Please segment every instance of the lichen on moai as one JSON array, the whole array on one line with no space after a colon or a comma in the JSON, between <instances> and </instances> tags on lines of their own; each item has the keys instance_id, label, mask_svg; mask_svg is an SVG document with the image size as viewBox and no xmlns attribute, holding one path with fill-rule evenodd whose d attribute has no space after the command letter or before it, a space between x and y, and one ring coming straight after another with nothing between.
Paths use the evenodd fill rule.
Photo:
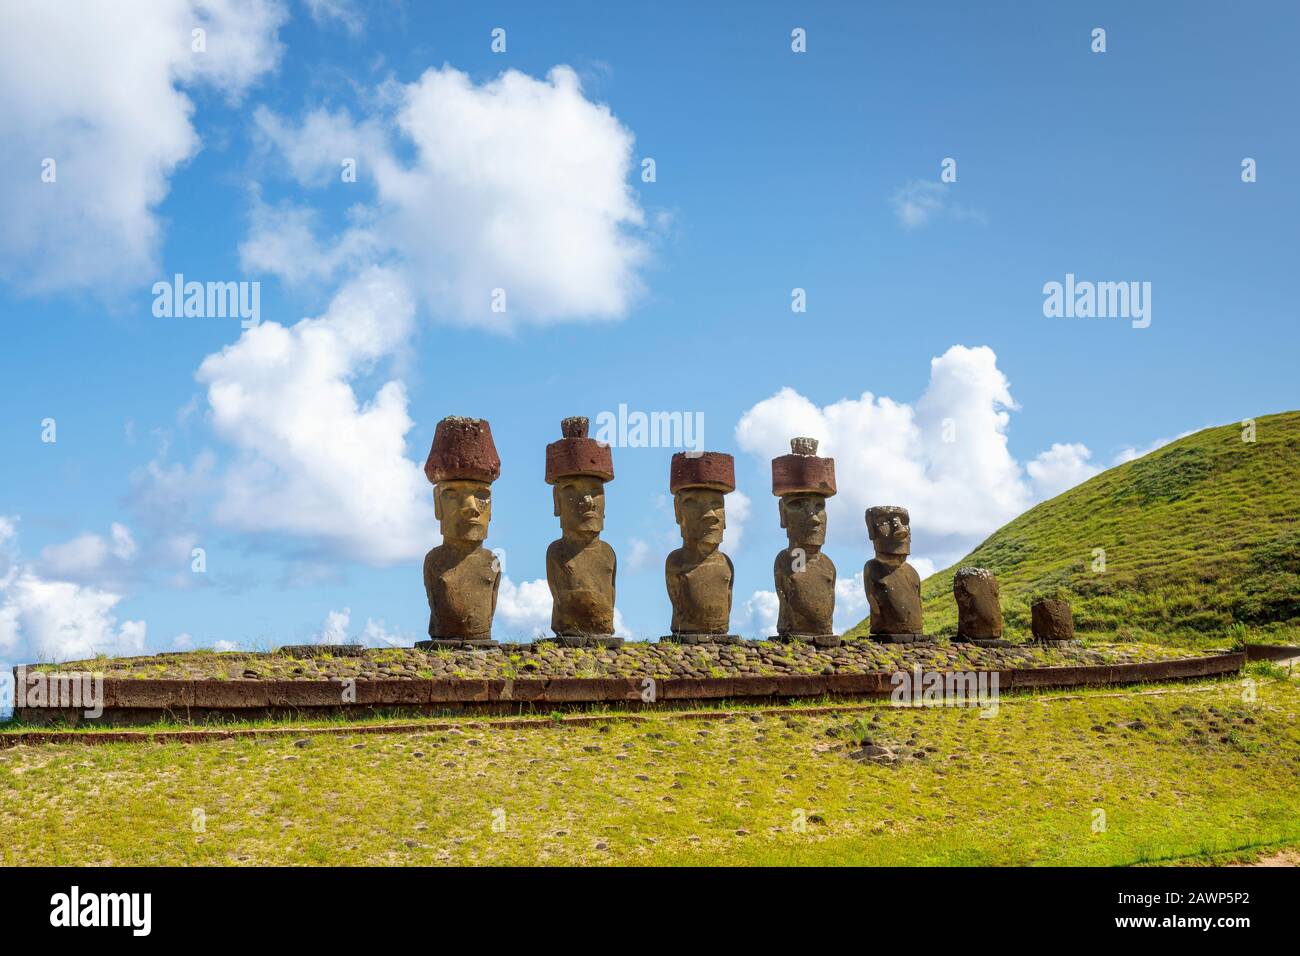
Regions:
<instances>
[{"instance_id":1,"label":"lichen on moai","mask_svg":"<svg viewBox=\"0 0 1300 956\"><path fill-rule=\"evenodd\" d=\"M739 638L728 634L734 574L734 567L729 557L720 550L725 527L725 495L735 490L734 461L731 455L717 452L679 452L672 456L670 468L670 490L674 497L674 514L681 531L683 546L669 553L665 565L666 586L672 606L671 634L663 639L685 643L734 642Z\"/></svg>"},{"instance_id":2,"label":"lichen on moai","mask_svg":"<svg viewBox=\"0 0 1300 956\"><path fill-rule=\"evenodd\" d=\"M834 458L817 457L818 440L805 437L791 439L791 453L772 459L772 493L778 497L780 525L786 532L789 546L777 554L774 563L774 580L778 601L777 638L783 640L805 640L823 644L832 642L835 599L836 569L832 561L822 550L827 535L827 499L836 493Z\"/></svg>"},{"instance_id":3,"label":"lichen on moai","mask_svg":"<svg viewBox=\"0 0 1300 956\"><path fill-rule=\"evenodd\" d=\"M429 635L433 645L493 646L492 626L501 574L499 559L484 546L491 516L491 484L500 476L501 466L488 421L451 415L438 423L425 467L425 475L434 486L435 516L439 521L443 542L425 555L424 580L430 611Z\"/></svg>"},{"instance_id":4,"label":"lichen on moai","mask_svg":"<svg viewBox=\"0 0 1300 956\"><path fill-rule=\"evenodd\" d=\"M870 635L873 640L889 643L908 643L924 640L919 575L907 561L910 550L910 517L906 508L891 505L867 508L865 518L876 556L864 565L864 586L870 609Z\"/></svg>"},{"instance_id":5,"label":"lichen on moai","mask_svg":"<svg viewBox=\"0 0 1300 956\"><path fill-rule=\"evenodd\" d=\"M578 644L594 642L608 647L622 642L613 636L617 562L613 547L599 538L605 521L605 484L615 478L610 445L588 438L589 419L575 416L561 421L562 438L546 447L545 481L552 486L554 513L560 520L561 537L550 544L546 556L547 581L553 599L552 628L558 640Z\"/></svg>"}]
</instances>

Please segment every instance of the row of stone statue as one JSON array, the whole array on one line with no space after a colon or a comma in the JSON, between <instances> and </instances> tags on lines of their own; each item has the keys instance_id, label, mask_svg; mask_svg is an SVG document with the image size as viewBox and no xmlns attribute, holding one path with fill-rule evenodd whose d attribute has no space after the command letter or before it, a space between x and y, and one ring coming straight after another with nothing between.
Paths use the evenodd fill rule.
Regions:
<instances>
[{"instance_id":1,"label":"row of stone statue","mask_svg":"<svg viewBox=\"0 0 1300 956\"><path fill-rule=\"evenodd\" d=\"M491 485L500 475L501 465L487 420L450 416L439 421L425 467L444 541L424 558L424 581L431 614L428 645L492 647L491 631L501 573L498 558L484 546L491 514ZM554 514L560 519L561 537L549 545L546 558L547 581L553 598L552 629L564 643L614 645L615 551L599 537L604 525L604 484L614 479L611 447L588 437L588 418L574 417L561 421L562 438L546 446L545 479L553 488ZM740 640L729 632L734 567L720 548L725 526L725 495L735 489L733 457L719 452L682 452L672 455L669 484L683 544L666 558L665 578L672 609L670 633L661 639L686 643L734 643ZM779 604L777 638L833 645L836 568L822 548L826 538L826 500L836 493L834 458L818 457L816 439L794 438L789 453L772 460L772 489L790 545L775 557L774 575ZM869 604L871 638L886 642L923 641L919 575L906 560L910 550L909 514L904 507L881 506L866 509L866 521L876 556L864 565L864 585ZM958 640L1001 641L1002 620L996 579L987 570L962 568L953 579L959 613ZM1034 635L1050 641L1071 637L1068 603L1053 602L1033 609Z\"/></svg>"}]
</instances>

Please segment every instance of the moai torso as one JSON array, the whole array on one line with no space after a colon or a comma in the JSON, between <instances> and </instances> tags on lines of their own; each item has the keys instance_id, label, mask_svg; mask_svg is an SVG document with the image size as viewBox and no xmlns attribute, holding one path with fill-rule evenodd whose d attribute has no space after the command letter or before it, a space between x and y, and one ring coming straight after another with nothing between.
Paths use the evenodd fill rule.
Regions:
<instances>
[{"instance_id":1,"label":"moai torso","mask_svg":"<svg viewBox=\"0 0 1300 956\"><path fill-rule=\"evenodd\" d=\"M828 635L833 633L833 619L835 600L836 569L829 557L820 552L801 560L802 570L795 570L796 561L788 547L777 555L774 565L774 579L779 602L777 629L778 635Z\"/></svg>"},{"instance_id":2,"label":"moai torso","mask_svg":"<svg viewBox=\"0 0 1300 956\"><path fill-rule=\"evenodd\" d=\"M486 639L490 637L500 578L499 564L493 552L481 546L467 553L441 544L427 553L424 564L424 581L431 611L429 635L436 638Z\"/></svg>"},{"instance_id":3,"label":"moai torso","mask_svg":"<svg viewBox=\"0 0 1300 956\"><path fill-rule=\"evenodd\" d=\"M731 560L721 551L715 550L701 561L685 549L677 549L668 556L665 567L667 588L673 609L671 629L674 634L727 634L729 626L734 569Z\"/></svg>"},{"instance_id":4,"label":"moai torso","mask_svg":"<svg viewBox=\"0 0 1300 956\"><path fill-rule=\"evenodd\" d=\"M558 636L588 635L612 635L614 628L616 557L612 547L599 539L577 546L562 538L553 542L547 550L546 565L548 582L553 599L552 628Z\"/></svg>"},{"instance_id":5,"label":"moai torso","mask_svg":"<svg viewBox=\"0 0 1300 956\"><path fill-rule=\"evenodd\" d=\"M922 623L919 574L906 562L893 566L874 558L864 565L864 582L870 609L870 634L922 634Z\"/></svg>"}]
</instances>

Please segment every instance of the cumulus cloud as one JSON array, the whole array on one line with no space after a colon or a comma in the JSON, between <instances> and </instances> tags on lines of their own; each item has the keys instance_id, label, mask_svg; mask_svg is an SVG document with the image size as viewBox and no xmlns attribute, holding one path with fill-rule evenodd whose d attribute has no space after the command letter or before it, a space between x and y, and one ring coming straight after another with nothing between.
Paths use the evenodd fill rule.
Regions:
<instances>
[{"instance_id":1,"label":"cumulus cloud","mask_svg":"<svg viewBox=\"0 0 1300 956\"><path fill-rule=\"evenodd\" d=\"M281 50L276 33L288 14L279 0L122 0L118 2L17 0L0 5L0 166L8 172L0 181L0 276L28 292L45 293L62 289L110 290L154 275L162 228L155 211L168 192L170 174L197 153L201 143L191 121L195 107L185 90L206 86L236 100L259 76L276 66ZM195 52L193 30L205 30L205 51Z\"/></svg>"},{"instance_id":2,"label":"cumulus cloud","mask_svg":"<svg viewBox=\"0 0 1300 956\"><path fill-rule=\"evenodd\" d=\"M137 545L129 529L124 525L114 522L107 537L92 533L85 533L65 543L47 546L40 554L40 569L45 573L77 580L120 574L137 553Z\"/></svg>"},{"instance_id":3,"label":"cumulus cloud","mask_svg":"<svg viewBox=\"0 0 1300 956\"><path fill-rule=\"evenodd\" d=\"M633 137L606 106L586 99L575 71L558 65L542 80L511 70L480 86L452 67L427 70L416 82L385 91L378 99L395 104L391 113L356 121L345 111L314 110L295 123L263 110L254 117L258 135L282 153L289 172L304 185L319 186L337 179L342 158L357 158L357 169L375 188L373 244L390 250L432 314L444 319L504 330L521 321L543 324L571 319L615 319L623 316L642 288L638 273L648 254L642 233L645 217L629 185ZM293 221L285 223L277 240L270 225L257 227L241 252L247 266L294 275L284 250L300 242L313 260L345 265L338 246L362 244L359 236L322 243ZM493 311L495 290L503 290L505 311Z\"/></svg>"},{"instance_id":4,"label":"cumulus cloud","mask_svg":"<svg viewBox=\"0 0 1300 956\"><path fill-rule=\"evenodd\" d=\"M552 599L546 579L537 579L516 584L504 573L499 586L495 619L500 623L495 626L507 639L529 640L550 635Z\"/></svg>"},{"instance_id":5,"label":"cumulus cloud","mask_svg":"<svg viewBox=\"0 0 1300 956\"><path fill-rule=\"evenodd\" d=\"M1046 499L1053 497L1100 472L1101 468L1090 463L1091 452L1085 445L1078 443L1054 443L1049 450L1041 453L1025 467L1032 481L1037 497Z\"/></svg>"},{"instance_id":6,"label":"cumulus cloud","mask_svg":"<svg viewBox=\"0 0 1300 956\"><path fill-rule=\"evenodd\" d=\"M120 595L100 588L44 577L34 567L21 561L17 545L17 519L0 517L0 653L8 660L29 663L88 658L100 653L112 655L140 653L145 645L146 625L143 621L118 621L114 610L122 599Z\"/></svg>"},{"instance_id":7,"label":"cumulus cloud","mask_svg":"<svg viewBox=\"0 0 1300 956\"><path fill-rule=\"evenodd\" d=\"M213 513L217 521L249 532L286 534L316 540L345 557L381 564L412 560L427 550L427 530L435 525L432 502L419 464L406 456L405 437L412 425L402 382L387 380L367 401L358 397L353 380L399 350L410 331L414 307L403 285L383 269L370 269L341 288L321 318L305 319L288 328L270 320L245 331L234 344L204 359L195 377L205 386L215 431L238 451L237 460L218 478L219 494Z\"/></svg>"},{"instance_id":8,"label":"cumulus cloud","mask_svg":"<svg viewBox=\"0 0 1300 956\"><path fill-rule=\"evenodd\" d=\"M952 561L1044 494L1048 484L1065 482L1072 461L1075 476L1085 476L1076 463L1086 460L1086 448L1077 444L1065 452L1047 452L1035 460L1039 488L1007 449L1007 432L1011 411L1017 407L991 348L955 346L931 361L929 384L915 405L868 393L820 407L789 387L745 411L736 428L737 444L763 463L789 450L789 438L804 435L820 439L819 454L835 457L839 494L829 500L831 539L847 547L861 545L865 508L879 503L908 506L918 555L913 564L926 560Z\"/></svg>"},{"instance_id":9,"label":"cumulus cloud","mask_svg":"<svg viewBox=\"0 0 1300 956\"><path fill-rule=\"evenodd\" d=\"M349 607L345 607L342 611L336 611L332 610L328 612L322 630L313 637L313 643L330 645L347 643L351 612Z\"/></svg>"}]
</instances>

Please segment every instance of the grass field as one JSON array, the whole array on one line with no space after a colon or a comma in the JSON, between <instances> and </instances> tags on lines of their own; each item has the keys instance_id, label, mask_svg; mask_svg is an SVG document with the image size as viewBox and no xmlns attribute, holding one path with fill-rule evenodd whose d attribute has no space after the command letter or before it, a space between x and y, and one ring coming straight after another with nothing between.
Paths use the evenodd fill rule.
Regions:
<instances>
[{"instance_id":1,"label":"grass field","mask_svg":"<svg viewBox=\"0 0 1300 956\"><path fill-rule=\"evenodd\" d=\"M452 730L384 735L341 735L229 740L210 743L22 746L0 751L0 856L5 864L849 864L1119 864L1217 859L1300 843L1300 682L1270 665L1250 665L1256 699L1246 700L1241 680L1118 691L1002 696L996 715L982 717L978 709L894 707L883 701L860 711L803 716L743 712L713 720L654 719L535 729L489 728L465 718Z\"/></svg>"},{"instance_id":2,"label":"grass field","mask_svg":"<svg viewBox=\"0 0 1300 956\"><path fill-rule=\"evenodd\" d=\"M1029 607L1035 595L1060 594L1070 597L1076 629L1084 634L1105 634L1118 641L1148 640L1194 646L1222 643L1250 630L1250 639L1300 644L1300 411L1257 418L1252 436L1238 424L1202 430L1129 463L1108 470L1011 521L955 565L928 578L922 586L927 633L955 634L956 610L951 591L953 572L962 565L982 566L997 573L1007 627L1013 634L1029 631ZM1096 549L1104 549L1104 570L1100 570Z\"/></svg>"}]
</instances>

